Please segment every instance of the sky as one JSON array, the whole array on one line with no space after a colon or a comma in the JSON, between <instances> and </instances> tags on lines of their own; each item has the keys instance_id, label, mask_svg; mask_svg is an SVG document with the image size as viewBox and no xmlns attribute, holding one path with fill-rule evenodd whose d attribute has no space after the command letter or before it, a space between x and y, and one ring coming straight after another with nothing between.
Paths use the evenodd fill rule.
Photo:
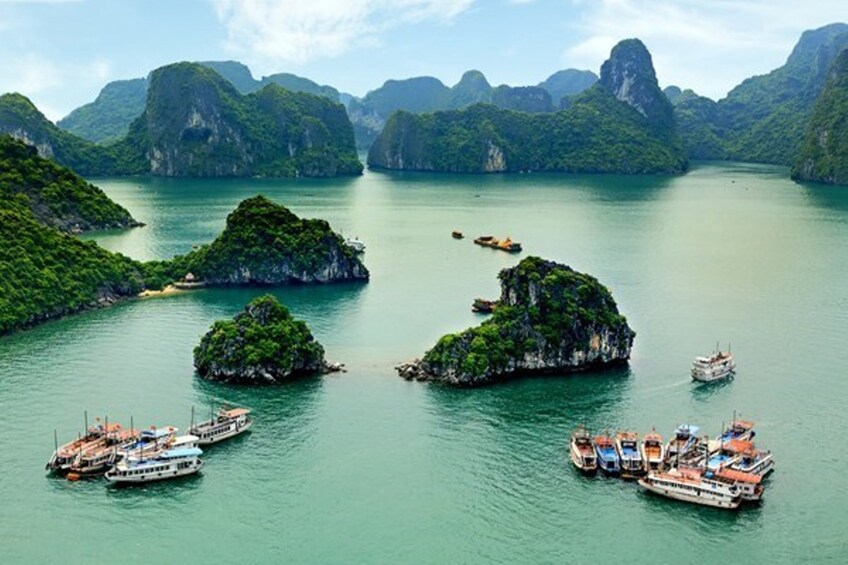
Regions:
<instances>
[{"instance_id":1,"label":"sky","mask_svg":"<svg viewBox=\"0 0 848 565\"><path fill-rule=\"evenodd\" d=\"M291 72L360 96L391 78L431 75L452 86L469 69L481 70L492 84L536 85L558 69L573 68L597 71L617 40L638 36L651 51L661 86L674 84L717 99L747 77L766 73L783 64L802 31L848 19L848 0L111 0L0 0L0 92L22 92L54 121L95 97L105 82L142 76L161 65L184 60L238 60L248 65L256 78L277 72Z\"/></svg>"}]
</instances>

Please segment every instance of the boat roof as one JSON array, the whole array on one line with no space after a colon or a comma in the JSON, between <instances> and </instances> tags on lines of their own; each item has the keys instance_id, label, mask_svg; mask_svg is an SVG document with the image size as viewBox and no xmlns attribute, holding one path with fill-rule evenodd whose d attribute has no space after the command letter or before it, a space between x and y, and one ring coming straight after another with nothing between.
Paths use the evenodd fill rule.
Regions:
<instances>
[{"instance_id":1,"label":"boat roof","mask_svg":"<svg viewBox=\"0 0 848 565\"><path fill-rule=\"evenodd\" d=\"M737 428L735 427L746 429L752 429L755 425L756 424L752 421L747 421L737 420L732 423L732 427Z\"/></svg>"},{"instance_id":2,"label":"boat roof","mask_svg":"<svg viewBox=\"0 0 848 565\"><path fill-rule=\"evenodd\" d=\"M677 427L675 432L679 434L682 433L686 433L692 435L696 435L699 430L698 426L686 424L682 424Z\"/></svg>"},{"instance_id":3,"label":"boat roof","mask_svg":"<svg viewBox=\"0 0 848 565\"><path fill-rule=\"evenodd\" d=\"M199 448L196 447L192 448L183 448L171 449L166 451L162 453L160 457L165 459L186 457L195 456L200 456L204 452Z\"/></svg>"},{"instance_id":4,"label":"boat roof","mask_svg":"<svg viewBox=\"0 0 848 565\"><path fill-rule=\"evenodd\" d=\"M173 445L178 446L187 443L195 443L199 441L199 437L194 435L187 435L179 436L174 439Z\"/></svg>"},{"instance_id":5,"label":"boat roof","mask_svg":"<svg viewBox=\"0 0 848 565\"><path fill-rule=\"evenodd\" d=\"M223 410L219 413L222 415L229 418L235 418L244 415L249 414L251 410L244 408L231 408L233 409Z\"/></svg>"},{"instance_id":6,"label":"boat roof","mask_svg":"<svg viewBox=\"0 0 848 565\"><path fill-rule=\"evenodd\" d=\"M153 428L146 430L142 430L142 436L145 437L159 438L171 435L177 431L177 428L172 426L168 426L163 428Z\"/></svg>"},{"instance_id":7,"label":"boat roof","mask_svg":"<svg viewBox=\"0 0 848 565\"><path fill-rule=\"evenodd\" d=\"M663 438L662 437L659 433L653 431L648 433L643 436L643 441L659 441L661 442Z\"/></svg>"},{"instance_id":8,"label":"boat roof","mask_svg":"<svg viewBox=\"0 0 848 565\"><path fill-rule=\"evenodd\" d=\"M594 438L594 442L599 445L607 445L612 446L614 442L613 442L612 438L611 438L607 436L598 436Z\"/></svg>"},{"instance_id":9,"label":"boat roof","mask_svg":"<svg viewBox=\"0 0 848 565\"><path fill-rule=\"evenodd\" d=\"M620 431L617 435L618 438L622 440L632 440L634 441L638 439L638 435L636 432L624 431Z\"/></svg>"},{"instance_id":10,"label":"boat roof","mask_svg":"<svg viewBox=\"0 0 848 565\"><path fill-rule=\"evenodd\" d=\"M754 474L727 468L724 468L714 473L715 476L739 482L742 482L754 484L760 484L762 480L762 476Z\"/></svg>"},{"instance_id":11,"label":"boat roof","mask_svg":"<svg viewBox=\"0 0 848 565\"><path fill-rule=\"evenodd\" d=\"M754 450L754 446L753 442L735 439L732 439L723 443L723 447L728 450L736 452L741 453Z\"/></svg>"}]
</instances>

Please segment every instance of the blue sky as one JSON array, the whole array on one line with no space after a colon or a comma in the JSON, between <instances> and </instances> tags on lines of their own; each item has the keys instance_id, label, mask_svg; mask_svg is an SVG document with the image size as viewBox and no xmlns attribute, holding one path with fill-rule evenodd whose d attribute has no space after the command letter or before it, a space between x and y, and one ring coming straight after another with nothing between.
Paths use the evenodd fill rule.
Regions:
<instances>
[{"instance_id":1,"label":"blue sky","mask_svg":"<svg viewBox=\"0 0 848 565\"><path fill-rule=\"evenodd\" d=\"M570 67L597 70L617 40L639 36L651 50L661 85L677 84L718 99L747 76L764 73L782 64L802 31L836 21L848 21L848 0L387 0L0 0L0 92L17 91L29 96L51 119L58 119L77 106L93 99L103 84L111 80L142 76L158 66L180 60L239 60L249 65L257 77L275 72L294 72L360 96L387 79L429 74L453 85L466 69L481 69L493 84L536 84L556 70Z\"/></svg>"}]
</instances>

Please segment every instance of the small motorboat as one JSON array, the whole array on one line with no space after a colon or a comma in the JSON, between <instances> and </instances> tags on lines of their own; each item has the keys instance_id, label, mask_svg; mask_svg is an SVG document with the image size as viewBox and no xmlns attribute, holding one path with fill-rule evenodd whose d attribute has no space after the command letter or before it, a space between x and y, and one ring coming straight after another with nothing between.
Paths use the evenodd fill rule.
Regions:
<instances>
[{"instance_id":1,"label":"small motorboat","mask_svg":"<svg viewBox=\"0 0 848 565\"><path fill-rule=\"evenodd\" d=\"M729 426L725 427L722 433L716 437L716 441L723 443L727 442L731 440L751 441L757 433L754 430L755 423L751 421L736 420L734 416L734 419Z\"/></svg>"},{"instance_id":2,"label":"small motorboat","mask_svg":"<svg viewBox=\"0 0 848 565\"><path fill-rule=\"evenodd\" d=\"M253 421L249 416L251 410L241 407L225 407L221 408L215 416L209 420L190 426L189 433L197 436L199 445L210 445L236 436L249 430L252 425Z\"/></svg>"},{"instance_id":3,"label":"small motorboat","mask_svg":"<svg viewBox=\"0 0 848 565\"><path fill-rule=\"evenodd\" d=\"M727 378L734 376L736 367L734 358L730 351L723 352L717 348L715 352L710 356L696 357L692 364L691 375L693 380L701 382L712 382Z\"/></svg>"},{"instance_id":4,"label":"small motorboat","mask_svg":"<svg viewBox=\"0 0 848 565\"><path fill-rule=\"evenodd\" d=\"M452 232L452 237L455 239L462 239L464 238L464 234L461 231L455 230L453 231Z\"/></svg>"},{"instance_id":5,"label":"small motorboat","mask_svg":"<svg viewBox=\"0 0 848 565\"><path fill-rule=\"evenodd\" d=\"M673 437L666 445L666 462L670 462L686 454L694 448L698 442L697 435L699 427L687 424L684 424L677 427Z\"/></svg>"},{"instance_id":6,"label":"small motorboat","mask_svg":"<svg viewBox=\"0 0 848 565\"><path fill-rule=\"evenodd\" d=\"M591 436L585 428L582 426L572 433L570 443L570 453L571 461L578 470L585 474L594 474L598 469L597 458L592 443Z\"/></svg>"},{"instance_id":7,"label":"small motorboat","mask_svg":"<svg viewBox=\"0 0 848 565\"><path fill-rule=\"evenodd\" d=\"M613 438L606 434L602 434L594 438L593 444L597 458L597 465L606 475L619 475L621 471L620 461Z\"/></svg>"},{"instance_id":8,"label":"small motorboat","mask_svg":"<svg viewBox=\"0 0 848 565\"><path fill-rule=\"evenodd\" d=\"M496 303L490 300L479 298L475 298L472 307L472 312L483 313L492 313L496 307Z\"/></svg>"},{"instance_id":9,"label":"small motorboat","mask_svg":"<svg viewBox=\"0 0 848 565\"><path fill-rule=\"evenodd\" d=\"M635 478L645 474L645 467L640 452L638 434L634 432L623 431L616 434L615 446L620 460L621 472L622 478Z\"/></svg>"},{"instance_id":10,"label":"small motorboat","mask_svg":"<svg viewBox=\"0 0 848 565\"><path fill-rule=\"evenodd\" d=\"M646 471L661 469L665 460L665 449L663 443L663 439L661 435L654 430L644 436L641 443L640 448L641 455L644 463Z\"/></svg>"}]
</instances>

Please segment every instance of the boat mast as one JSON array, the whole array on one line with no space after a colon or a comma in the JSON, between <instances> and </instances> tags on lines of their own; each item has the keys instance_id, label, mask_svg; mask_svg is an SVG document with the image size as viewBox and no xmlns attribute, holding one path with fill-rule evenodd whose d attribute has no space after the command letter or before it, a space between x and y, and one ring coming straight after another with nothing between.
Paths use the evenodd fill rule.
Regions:
<instances>
[{"instance_id":1,"label":"boat mast","mask_svg":"<svg viewBox=\"0 0 848 565\"><path fill-rule=\"evenodd\" d=\"M193 433L194 424L194 420L195 410L194 406L192 404L191 411L191 415L189 431L190 434Z\"/></svg>"},{"instance_id":2,"label":"boat mast","mask_svg":"<svg viewBox=\"0 0 848 565\"><path fill-rule=\"evenodd\" d=\"M56 453L58 453L58 440L57 431L54 427L54 448Z\"/></svg>"},{"instance_id":3,"label":"boat mast","mask_svg":"<svg viewBox=\"0 0 848 565\"><path fill-rule=\"evenodd\" d=\"M87 410L85 410L84 413L84 423L85 421L84 433L88 434L88 419Z\"/></svg>"}]
</instances>

